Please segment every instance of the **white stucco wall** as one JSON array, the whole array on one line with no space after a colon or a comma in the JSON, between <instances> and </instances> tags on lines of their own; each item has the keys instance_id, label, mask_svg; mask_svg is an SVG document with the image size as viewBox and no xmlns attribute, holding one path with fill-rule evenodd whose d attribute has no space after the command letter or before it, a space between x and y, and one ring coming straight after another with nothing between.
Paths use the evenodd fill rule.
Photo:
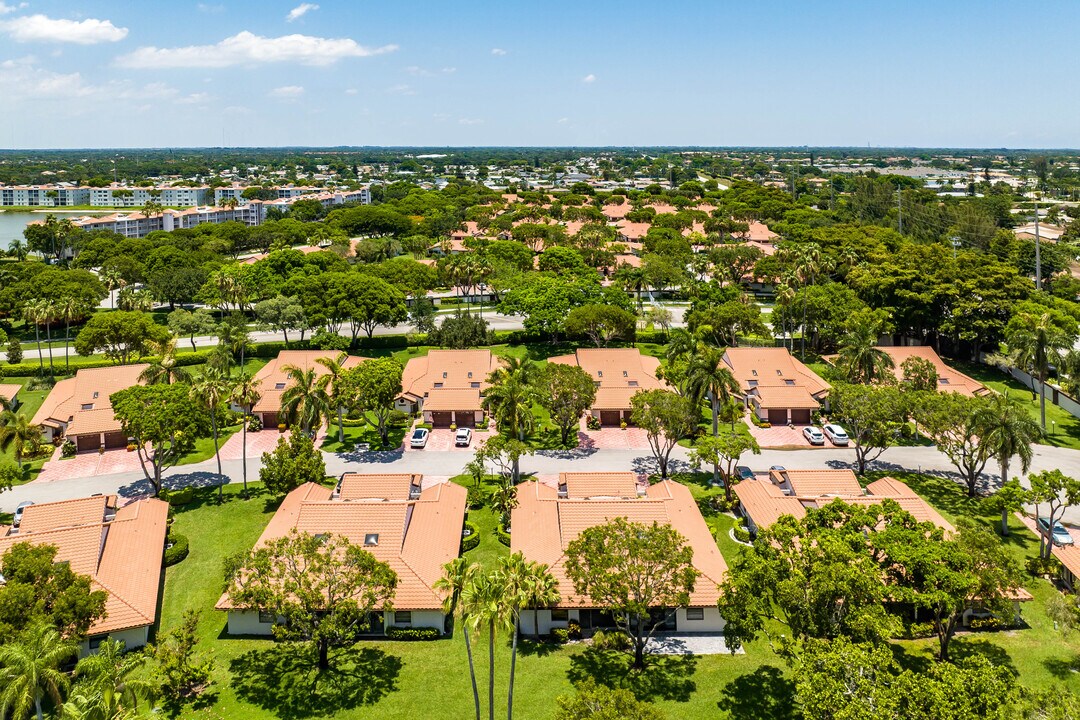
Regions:
<instances>
[{"instance_id":1,"label":"white stucco wall","mask_svg":"<svg viewBox=\"0 0 1080 720\"><path fill-rule=\"evenodd\" d=\"M263 623L259 621L259 611L247 610L230 610L228 614L228 631L230 635L261 635L268 636L272 635L273 622Z\"/></svg>"},{"instance_id":2,"label":"white stucco wall","mask_svg":"<svg viewBox=\"0 0 1080 720\"><path fill-rule=\"evenodd\" d=\"M552 611L549 609L542 609L537 611L531 610L523 610L521 613L520 626L522 635L531 636L534 631L534 615L538 616L539 626L539 634L548 636L553 628L566 628L568 624L568 620L556 621L552 621ZM568 613L568 618L578 620L578 610L570 610Z\"/></svg>"},{"instance_id":3,"label":"white stucco wall","mask_svg":"<svg viewBox=\"0 0 1080 720\"><path fill-rule=\"evenodd\" d=\"M413 610L411 613L411 623L398 623L394 621L395 615L393 611L384 613L384 627L434 628L443 633L445 626L445 616L441 611L435 610Z\"/></svg>"},{"instance_id":4,"label":"white stucco wall","mask_svg":"<svg viewBox=\"0 0 1080 720\"><path fill-rule=\"evenodd\" d=\"M108 634L107 639L114 641L123 642L126 650L130 650L141 647L147 644L148 640L149 626L129 629ZM88 638L80 643L80 657L84 657L95 652L90 650L90 642Z\"/></svg>"},{"instance_id":5,"label":"white stucco wall","mask_svg":"<svg viewBox=\"0 0 1080 720\"><path fill-rule=\"evenodd\" d=\"M723 630L725 626L725 622L719 613L718 608L714 606L704 608L704 620L687 620L687 613L685 608L679 608L676 613L676 627L678 632L718 632Z\"/></svg>"}]
</instances>

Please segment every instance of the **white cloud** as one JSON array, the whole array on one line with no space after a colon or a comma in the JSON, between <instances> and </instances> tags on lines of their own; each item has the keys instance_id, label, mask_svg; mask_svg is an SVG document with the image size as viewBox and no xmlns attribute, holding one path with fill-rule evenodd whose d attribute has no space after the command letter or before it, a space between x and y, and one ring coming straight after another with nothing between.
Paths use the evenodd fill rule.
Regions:
<instances>
[{"instance_id":1,"label":"white cloud","mask_svg":"<svg viewBox=\"0 0 1080 720\"><path fill-rule=\"evenodd\" d=\"M569 123L569 118L565 117L563 117L556 120L557 124L565 124Z\"/></svg>"},{"instance_id":2,"label":"white cloud","mask_svg":"<svg viewBox=\"0 0 1080 720\"><path fill-rule=\"evenodd\" d=\"M476 125L483 124L483 119L473 118L459 118L458 122L462 125Z\"/></svg>"},{"instance_id":3,"label":"white cloud","mask_svg":"<svg viewBox=\"0 0 1080 720\"><path fill-rule=\"evenodd\" d=\"M142 47L129 54L118 57L116 63L122 67L146 69L179 68L220 68L238 65L280 62L291 62L311 66L328 66L348 57L369 57L397 50L397 45L387 45L376 48L365 47L348 38L324 38L295 34L273 38L261 37L246 30L212 45L175 47L175 48Z\"/></svg>"},{"instance_id":4,"label":"white cloud","mask_svg":"<svg viewBox=\"0 0 1080 720\"><path fill-rule=\"evenodd\" d=\"M437 71L432 71L416 65L404 68L404 71L410 75L417 77L433 77L440 74L451 74L457 71L455 67L444 67Z\"/></svg>"},{"instance_id":5,"label":"white cloud","mask_svg":"<svg viewBox=\"0 0 1080 720\"><path fill-rule=\"evenodd\" d=\"M596 76L591 73L582 78L582 82L586 84L593 84L596 80Z\"/></svg>"},{"instance_id":6,"label":"white cloud","mask_svg":"<svg viewBox=\"0 0 1080 720\"><path fill-rule=\"evenodd\" d=\"M28 3L24 2L17 5L7 5L4 1L0 0L0 15L8 14L27 7Z\"/></svg>"},{"instance_id":7,"label":"white cloud","mask_svg":"<svg viewBox=\"0 0 1080 720\"><path fill-rule=\"evenodd\" d=\"M447 74L451 74L456 72L456 67L443 67L441 70L442 73Z\"/></svg>"},{"instance_id":8,"label":"white cloud","mask_svg":"<svg viewBox=\"0 0 1080 720\"><path fill-rule=\"evenodd\" d=\"M88 45L106 42L116 42L126 37L129 32L127 28L117 28L111 21L90 18L78 21L66 19L51 18L42 14L23 16L0 22L0 31L5 32L18 42L56 42Z\"/></svg>"},{"instance_id":9,"label":"white cloud","mask_svg":"<svg viewBox=\"0 0 1080 720\"><path fill-rule=\"evenodd\" d=\"M221 4L214 5L206 3L197 3L197 11L207 14L219 14L224 12L226 8Z\"/></svg>"},{"instance_id":10,"label":"white cloud","mask_svg":"<svg viewBox=\"0 0 1080 720\"><path fill-rule=\"evenodd\" d=\"M357 95L359 91L355 88L349 88L345 90L345 94L348 95Z\"/></svg>"},{"instance_id":11,"label":"white cloud","mask_svg":"<svg viewBox=\"0 0 1080 720\"><path fill-rule=\"evenodd\" d=\"M203 92L199 92L197 93L192 93L186 96L179 98L174 102L179 105L199 105L207 103L211 98L210 94Z\"/></svg>"},{"instance_id":12,"label":"white cloud","mask_svg":"<svg viewBox=\"0 0 1080 720\"><path fill-rule=\"evenodd\" d=\"M399 84L387 88L386 92L390 94L411 96L416 94L415 90L408 84Z\"/></svg>"},{"instance_id":13,"label":"white cloud","mask_svg":"<svg viewBox=\"0 0 1080 720\"><path fill-rule=\"evenodd\" d=\"M500 48L494 48L491 50L491 54L497 56L503 56L507 54L507 50Z\"/></svg>"},{"instance_id":14,"label":"white cloud","mask_svg":"<svg viewBox=\"0 0 1080 720\"><path fill-rule=\"evenodd\" d=\"M302 96L306 90L301 86L289 85L291 86L283 86L275 88L268 93L268 96L277 99L294 100Z\"/></svg>"},{"instance_id":15,"label":"white cloud","mask_svg":"<svg viewBox=\"0 0 1080 720\"><path fill-rule=\"evenodd\" d=\"M292 22L300 18L309 12L314 11L319 9L319 5L305 2L290 10L286 17L286 22Z\"/></svg>"}]
</instances>

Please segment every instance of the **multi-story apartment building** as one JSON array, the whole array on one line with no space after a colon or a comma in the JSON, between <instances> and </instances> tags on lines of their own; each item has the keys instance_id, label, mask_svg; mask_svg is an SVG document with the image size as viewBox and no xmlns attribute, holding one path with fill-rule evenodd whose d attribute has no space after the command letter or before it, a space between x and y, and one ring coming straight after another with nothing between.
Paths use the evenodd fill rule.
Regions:
<instances>
[{"instance_id":1,"label":"multi-story apartment building","mask_svg":"<svg viewBox=\"0 0 1080 720\"><path fill-rule=\"evenodd\" d=\"M230 199L234 199L241 203L249 202L243 196L243 192L251 186L239 183L233 183L232 185L214 188L214 201L217 206ZM315 193L324 192L323 188L307 186L284 185L271 188L275 191L277 199L292 199Z\"/></svg>"},{"instance_id":2,"label":"multi-story apartment building","mask_svg":"<svg viewBox=\"0 0 1080 720\"><path fill-rule=\"evenodd\" d=\"M106 188L90 188L90 205L97 207L141 207L153 199L165 206L187 207L208 204L211 196L209 187L123 187L115 186Z\"/></svg>"},{"instance_id":3,"label":"multi-story apartment building","mask_svg":"<svg viewBox=\"0 0 1080 720\"><path fill-rule=\"evenodd\" d=\"M34 206L53 207L68 207L90 204L90 188L77 187L68 185L42 185L38 186L0 186L0 206L9 206L30 207Z\"/></svg>"}]
</instances>

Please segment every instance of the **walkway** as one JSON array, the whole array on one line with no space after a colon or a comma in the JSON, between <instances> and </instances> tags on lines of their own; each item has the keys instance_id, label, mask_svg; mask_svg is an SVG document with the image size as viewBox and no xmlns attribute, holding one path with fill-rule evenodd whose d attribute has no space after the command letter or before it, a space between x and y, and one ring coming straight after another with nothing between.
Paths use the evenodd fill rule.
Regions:
<instances>
[{"instance_id":1,"label":"walkway","mask_svg":"<svg viewBox=\"0 0 1080 720\"><path fill-rule=\"evenodd\" d=\"M666 632L657 634L647 642L646 652L659 655L711 655L732 654L726 643L723 632L707 633L690 633ZM745 654L745 649L739 648L734 654Z\"/></svg>"}]
</instances>

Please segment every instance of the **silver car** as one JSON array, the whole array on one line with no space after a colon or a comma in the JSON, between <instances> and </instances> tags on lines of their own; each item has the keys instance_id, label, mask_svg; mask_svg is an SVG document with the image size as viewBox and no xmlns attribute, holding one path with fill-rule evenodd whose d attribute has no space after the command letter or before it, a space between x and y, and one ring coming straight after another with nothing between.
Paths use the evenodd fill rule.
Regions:
<instances>
[{"instance_id":1,"label":"silver car","mask_svg":"<svg viewBox=\"0 0 1080 720\"><path fill-rule=\"evenodd\" d=\"M849 443L849 437L844 429L838 425L830 423L823 426L824 435L831 441L833 445L840 446L847 446Z\"/></svg>"},{"instance_id":2,"label":"silver car","mask_svg":"<svg viewBox=\"0 0 1080 720\"><path fill-rule=\"evenodd\" d=\"M1074 540L1070 532L1060 523L1055 521L1051 530L1048 518L1043 517L1039 517L1037 523L1040 533L1044 536L1049 535L1054 544L1060 546L1074 544Z\"/></svg>"}]
</instances>

